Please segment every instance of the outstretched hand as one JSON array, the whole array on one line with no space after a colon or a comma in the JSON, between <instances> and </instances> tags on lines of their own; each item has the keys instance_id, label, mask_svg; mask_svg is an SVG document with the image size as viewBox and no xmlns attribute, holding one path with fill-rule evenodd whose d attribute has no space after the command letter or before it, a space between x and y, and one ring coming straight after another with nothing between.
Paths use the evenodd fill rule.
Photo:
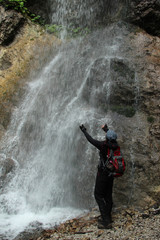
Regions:
<instances>
[{"instance_id":1,"label":"outstretched hand","mask_svg":"<svg viewBox=\"0 0 160 240\"><path fill-rule=\"evenodd\" d=\"M83 125L79 126L82 132L85 132L86 130L85 126L82 124Z\"/></svg>"},{"instance_id":2,"label":"outstretched hand","mask_svg":"<svg viewBox=\"0 0 160 240\"><path fill-rule=\"evenodd\" d=\"M103 126L101 127L103 131L107 132L108 131L108 127L107 124L103 124L105 125L101 125Z\"/></svg>"}]
</instances>

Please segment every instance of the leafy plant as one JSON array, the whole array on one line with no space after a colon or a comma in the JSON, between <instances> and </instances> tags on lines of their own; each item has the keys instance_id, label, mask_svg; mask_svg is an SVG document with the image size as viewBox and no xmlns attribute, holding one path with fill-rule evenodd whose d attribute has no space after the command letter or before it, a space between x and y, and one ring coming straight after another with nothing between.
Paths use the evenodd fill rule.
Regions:
<instances>
[{"instance_id":1,"label":"leafy plant","mask_svg":"<svg viewBox=\"0 0 160 240\"><path fill-rule=\"evenodd\" d=\"M65 29L67 33L67 37L72 37L83 36L89 33L91 31L87 28L83 28L79 27L75 28L71 25L67 27L66 27L62 25L52 24L49 24L45 25L45 27L47 31L47 32L52 33L53 33L58 36L60 32L64 31Z\"/></svg>"},{"instance_id":2,"label":"leafy plant","mask_svg":"<svg viewBox=\"0 0 160 240\"><path fill-rule=\"evenodd\" d=\"M65 28L61 25L51 24L52 25L46 24L48 25L45 25L46 30L50 33L55 33L56 35L64 29Z\"/></svg>"},{"instance_id":3,"label":"leafy plant","mask_svg":"<svg viewBox=\"0 0 160 240\"><path fill-rule=\"evenodd\" d=\"M28 13L28 10L25 6L25 4L27 0L0 0L0 2L6 9L11 8L15 10L19 11L23 13Z\"/></svg>"},{"instance_id":4,"label":"leafy plant","mask_svg":"<svg viewBox=\"0 0 160 240\"><path fill-rule=\"evenodd\" d=\"M87 27L85 28L79 27L75 28L71 25L70 25L67 30L70 36L72 37L83 36L90 33L89 27L88 29Z\"/></svg>"},{"instance_id":5,"label":"leafy plant","mask_svg":"<svg viewBox=\"0 0 160 240\"><path fill-rule=\"evenodd\" d=\"M41 19L41 16L33 14L32 14L26 6L27 0L0 0L0 4L6 8L4 9L13 9L17 11L22 13L24 15L28 17L34 22L36 22L43 23Z\"/></svg>"},{"instance_id":6,"label":"leafy plant","mask_svg":"<svg viewBox=\"0 0 160 240\"><path fill-rule=\"evenodd\" d=\"M68 37L72 37L83 36L89 33L91 31L87 28L83 28L79 27L75 28L71 25L67 27L61 25L53 24L48 24L46 25L45 26L45 27L47 31L47 32L56 34L58 36L60 32L66 30L67 34Z\"/></svg>"}]
</instances>

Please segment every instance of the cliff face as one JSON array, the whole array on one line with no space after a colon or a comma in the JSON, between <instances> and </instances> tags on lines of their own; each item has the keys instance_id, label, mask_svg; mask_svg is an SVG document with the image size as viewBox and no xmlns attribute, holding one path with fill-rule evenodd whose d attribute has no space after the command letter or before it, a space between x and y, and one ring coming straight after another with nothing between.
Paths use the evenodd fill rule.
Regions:
<instances>
[{"instance_id":1,"label":"cliff face","mask_svg":"<svg viewBox=\"0 0 160 240\"><path fill-rule=\"evenodd\" d=\"M49 55L51 51L52 47L57 45L61 42L52 35L49 35L45 33L44 29L37 25L25 21L22 15L12 10L6 11L0 5L0 71L0 137L5 131L10 121L11 112L17 105L21 97L25 91L24 89L26 78L29 78L32 69L37 70L42 67L41 66L46 60L47 55ZM41 57L39 60L39 55Z\"/></svg>"},{"instance_id":2,"label":"cliff face","mask_svg":"<svg viewBox=\"0 0 160 240\"><path fill-rule=\"evenodd\" d=\"M155 0L151 1L143 0L145 1L132 1L130 12L128 19L133 23L144 29L147 32L143 32L140 28L136 33L132 33L130 37L129 44L132 50L128 52L132 59L135 64L137 73L138 85L138 111L142 117L138 121L138 122L142 121L141 130L136 128L132 135L134 158L133 166L134 164L134 173L135 177L132 184L134 191L133 196L134 202L137 202L143 206L145 202L160 201L160 186L158 181L160 170L160 158L159 154L160 148L160 99L160 59L160 38L159 40L160 30L159 26L160 18L160 1ZM136 119L131 128L133 127L137 119Z\"/></svg>"},{"instance_id":3,"label":"cliff face","mask_svg":"<svg viewBox=\"0 0 160 240\"><path fill-rule=\"evenodd\" d=\"M113 106L115 106L114 111L119 113L123 108L127 110L128 105L132 108L131 115L125 118L126 112L121 112L121 118L119 126L117 126L117 131L122 130L122 138L120 144L125 153L127 168L127 174L123 178L123 183L117 179L117 188L115 192L119 192L119 194L122 198L123 203L130 191L130 197L129 202L134 205L134 204L144 206L145 203L149 204L160 201L160 187L159 183L160 163L160 158L159 154L160 148L160 98L159 100L160 92L160 70L159 66L160 50L160 40L158 37L154 37L140 30L130 34L128 37L128 43L125 44L131 47L126 52L129 63L119 62L115 61L113 70L116 77L120 77L122 82L118 89L117 93L112 95ZM127 83L125 74L129 73L131 79L133 69L137 70L135 78L136 84L135 86L133 82ZM117 102L116 99L120 99Z\"/></svg>"},{"instance_id":4,"label":"cliff face","mask_svg":"<svg viewBox=\"0 0 160 240\"><path fill-rule=\"evenodd\" d=\"M126 38L124 44L125 48L124 55L128 61L126 61L115 58L111 60L111 74L114 90L111 94L110 99L110 112L114 119L119 119L119 121L114 121L115 125L115 130L119 132L121 137L119 142L123 150L127 164L126 174L122 177L121 181L116 178L115 191L117 200L126 204L137 204L142 206L146 203L149 204L160 201L160 187L159 183L160 163L160 158L159 154L160 148L160 83L160 55L159 22L160 18L159 5L159 1L154 0L150 1L145 0L143 1L132 1L128 14L123 10L122 6L127 1L117 1L121 3L121 13L125 12L124 17L128 21L137 25L142 28L130 26L133 30ZM0 39L1 43L0 50L0 116L0 135L3 135L9 123L12 111L19 101L22 95L25 91L24 86L25 81L28 77L31 69L38 70L46 60L51 48L52 44L58 45L61 42L51 35L47 35L40 27L24 22L24 18L19 14L12 11L6 13L2 7L0 7L1 14L0 23L1 32ZM98 12L98 21L108 21L108 14L106 10L102 8L103 17L99 18L100 14ZM104 7L111 5L111 1L102 1ZM117 17L120 11L116 10ZM39 56L43 56L40 62ZM39 6L36 0L36 6ZM18 34L12 34L18 31Z\"/></svg>"},{"instance_id":5,"label":"cliff face","mask_svg":"<svg viewBox=\"0 0 160 240\"><path fill-rule=\"evenodd\" d=\"M159 25L160 17L160 1L158 0L142 0L144 1L137 0L133 0L135 1L131 1L131 8L128 15L128 19L135 24L146 30L149 34L157 36L160 36L160 23Z\"/></svg>"},{"instance_id":6,"label":"cliff face","mask_svg":"<svg viewBox=\"0 0 160 240\"><path fill-rule=\"evenodd\" d=\"M23 26L25 20L23 16L21 14L14 11L5 11L5 9L4 8L0 6L0 30L1 28L0 37L0 45L6 46L10 44L13 41L16 34L21 27L22 26Z\"/></svg>"}]
</instances>

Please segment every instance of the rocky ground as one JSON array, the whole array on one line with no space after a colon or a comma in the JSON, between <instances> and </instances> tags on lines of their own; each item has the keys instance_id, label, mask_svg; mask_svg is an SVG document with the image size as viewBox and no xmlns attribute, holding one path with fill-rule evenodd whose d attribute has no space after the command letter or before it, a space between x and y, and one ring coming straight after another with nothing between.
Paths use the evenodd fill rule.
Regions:
<instances>
[{"instance_id":1,"label":"rocky ground","mask_svg":"<svg viewBox=\"0 0 160 240\"><path fill-rule=\"evenodd\" d=\"M100 240L104 239L108 240L112 239L117 240L141 240L147 239L152 240L150 239L159 240L160 238L160 233L159 229L160 223L160 207L154 206L151 208L143 210L127 209L120 210L120 209L114 210L112 218L113 218L112 229L103 230L97 229L97 220L99 216L99 212L96 208L86 215L81 217L70 220L52 229L43 230L40 234L34 232L31 235L27 233L23 233L18 236L15 240L47 240L45 239L54 240L94 240L98 239Z\"/></svg>"}]
</instances>

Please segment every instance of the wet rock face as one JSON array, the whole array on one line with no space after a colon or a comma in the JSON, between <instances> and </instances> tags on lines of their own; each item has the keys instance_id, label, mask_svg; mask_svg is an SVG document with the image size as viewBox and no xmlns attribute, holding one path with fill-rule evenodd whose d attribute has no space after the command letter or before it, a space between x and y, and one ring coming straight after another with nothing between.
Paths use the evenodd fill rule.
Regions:
<instances>
[{"instance_id":1,"label":"wet rock face","mask_svg":"<svg viewBox=\"0 0 160 240\"><path fill-rule=\"evenodd\" d=\"M136 82L135 74L135 70L131 64L123 59L113 58L109 60L104 58L98 58L94 63L91 70L86 83L86 87L83 92L83 96L84 100L95 107L100 108L105 111L108 109L123 115L127 117L133 117L136 111L136 103L138 106L138 95L136 87L137 83ZM104 90L104 84L108 86L105 92ZM108 75L106 74L108 71Z\"/></svg>"},{"instance_id":2,"label":"wet rock face","mask_svg":"<svg viewBox=\"0 0 160 240\"><path fill-rule=\"evenodd\" d=\"M106 59L102 57L103 58L96 59L90 71L90 73L88 77L86 82L86 86L84 90L82 95L85 101L86 101L91 105L95 107L100 108L104 110L106 110L105 107L107 107L106 104L106 93L107 92L103 91L103 85L109 80L107 79L106 78L106 72L109 72L110 62Z\"/></svg>"},{"instance_id":3,"label":"wet rock face","mask_svg":"<svg viewBox=\"0 0 160 240\"><path fill-rule=\"evenodd\" d=\"M8 173L12 171L15 165L14 161L10 158L6 158L8 159L5 159L5 161L1 162L1 167L2 167L1 171L2 177L5 177Z\"/></svg>"},{"instance_id":4,"label":"wet rock face","mask_svg":"<svg viewBox=\"0 0 160 240\"><path fill-rule=\"evenodd\" d=\"M45 22L46 23L50 22L49 21L49 12L50 10L48 2L50 0L43 1L45 0L27 0L27 1L26 5L29 10L33 13L37 15L40 15Z\"/></svg>"},{"instance_id":5,"label":"wet rock face","mask_svg":"<svg viewBox=\"0 0 160 240\"><path fill-rule=\"evenodd\" d=\"M159 60L160 52L159 45L160 41L158 37L151 36L143 31L131 32L124 41L124 58L120 58L116 57L108 59L102 57L97 59L93 64L89 75L86 82L86 86L83 93L83 98L90 106L95 105L98 111L100 106L104 113L108 112L111 116L112 122L112 126L118 134L118 143L119 143L126 162L126 171L122 178L115 179L114 192L114 201L116 205L126 205L131 204L141 206L160 201L159 173L160 171L160 160L159 156L160 146L160 129L159 125L160 119L160 98L160 79ZM109 93L107 97L107 88L103 89L105 83L109 88Z\"/></svg>"},{"instance_id":6,"label":"wet rock face","mask_svg":"<svg viewBox=\"0 0 160 240\"><path fill-rule=\"evenodd\" d=\"M3 157L0 157L0 188L2 188L7 180L7 177L9 177L9 173L11 173L15 168L15 161L14 163L13 159L9 158L3 159Z\"/></svg>"},{"instance_id":7,"label":"wet rock face","mask_svg":"<svg viewBox=\"0 0 160 240\"><path fill-rule=\"evenodd\" d=\"M142 0L144 1L137 0L133 0L135 1L131 1L131 11L129 14L129 18L131 22L139 26L147 31L148 33L156 36L160 36L160 23L159 25L160 19L160 1L158 0Z\"/></svg>"},{"instance_id":8,"label":"wet rock face","mask_svg":"<svg viewBox=\"0 0 160 240\"><path fill-rule=\"evenodd\" d=\"M73 27L90 27L88 28L96 27L102 24L105 24L111 21L111 19L117 19L124 14L125 14L126 10L126 1L122 0L101 0L97 1L93 0L81 0L77 1L71 0L62 1L54 0L48 0L48 4L50 5L49 13L50 17L50 22L58 24L67 25L69 25ZM63 11L60 10L63 8Z\"/></svg>"},{"instance_id":9,"label":"wet rock face","mask_svg":"<svg viewBox=\"0 0 160 240\"><path fill-rule=\"evenodd\" d=\"M116 180L116 192L119 192L119 198L124 202L126 192L129 197L128 202L134 204L140 205L149 204L153 201L159 202L160 198L160 191L158 179L160 168L159 160L160 142L160 131L159 124L160 120L159 115L160 107L160 100L158 97L160 94L160 71L158 65L160 52L159 43L159 38L150 36L150 35L143 32L138 32L130 36L130 44L131 50L126 52L128 57L132 56L129 63L130 69L135 69L138 94L138 108L135 115L128 120L122 117L121 118L121 123L117 128L119 132L122 126L124 133L122 133L120 144L124 153L127 165L125 174L121 181ZM122 90L128 89L127 84L125 84ZM131 82L132 90L135 91L134 84ZM121 76L119 69L119 76ZM124 138L122 137L125 132ZM134 65L134 68L131 66Z\"/></svg>"},{"instance_id":10,"label":"wet rock face","mask_svg":"<svg viewBox=\"0 0 160 240\"><path fill-rule=\"evenodd\" d=\"M51 48L51 44L53 44L56 39L53 35L46 34L43 28L36 24L27 23L23 24L24 22L23 16L15 11L7 10L0 6L0 86L0 138L3 136L9 124L12 110L17 106L25 91L25 81L26 77L30 72L30 68L35 68L41 65L43 61L46 57ZM40 54L39 51L46 52L46 54ZM40 58L35 56L38 54L42 57ZM34 51L38 52L35 55ZM31 64L32 60L35 63Z\"/></svg>"},{"instance_id":11,"label":"wet rock face","mask_svg":"<svg viewBox=\"0 0 160 240\"><path fill-rule=\"evenodd\" d=\"M100 92L96 92L97 99L95 103L95 86L102 86L106 79L106 71L110 68L110 77L112 81L112 91L109 97L110 106L112 113L113 125L119 134L120 140L119 142L125 157L127 164L126 172L120 180L116 178L115 190L116 198L120 204L140 204L148 203L155 199L157 202L160 198L159 177L160 165L159 167L160 136L159 117L160 110L159 106L160 86L159 58L160 54L159 45L160 41L158 37L153 37L141 32L133 34L129 40L130 44L132 41L131 57L131 61L113 58L109 61L103 58L96 60L92 68L90 76L87 80L86 92L84 92L84 99L90 103L90 105L97 103L97 106L104 106L106 99L105 93ZM1 40L1 44L5 45L10 43L14 36L15 30L17 31L21 21L21 16L18 15L20 20L13 21L15 12L11 11L4 12L0 7L1 14L0 17L0 27L3 31L0 32ZM148 25L152 31L151 21L147 22L147 16L155 11L152 6L148 2L156 4L156 1L134 1L134 8L132 21L145 29ZM9 56L4 51L4 55L0 59L0 71L11 68L11 61ZM136 87L136 82L135 70L139 80L140 96L141 104L139 109L140 113L136 113L136 106L138 94ZM3 125L6 129L9 122L10 110L5 113L5 120L1 119L0 131L4 132ZM4 173L5 177L10 171L7 168L12 169L12 163L7 161L8 166ZM153 10L146 12L144 5L148 10L149 6ZM33 42L32 36L25 42ZM24 58L22 52L15 55ZM8 99L6 105L1 107L8 109ZM143 10L138 18L138 11ZM93 88L92 84L93 80L95 84ZM26 50L26 52L31 52L31 50ZM129 54L127 51L127 59ZM28 44L23 44L23 47ZM90 96L87 95L89 91Z\"/></svg>"},{"instance_id":12,"label":"wet rock face","mask_svg":"<svg viewBox=\"0 0 160 240\"><path fill-rule=\"evenodd\" d=\"M24 22L25 21L23 16L19 13L18 13L13 10L5 11L5 9L4 8L0 6L0 45L8 45L12 42L21 26L23 26ZM5 63L6 67L7 67L8 63Z\"/></svg>"},{"instance_id":13,"label":"wet rock face","mask_svg":"<svg viewBox=\"0 0 160 240\"><path fill-rule=\"evenodd\" d=\"M130 66L129 62L119 59L112 59L110 68L111 72L112 90L113 88L110 98L110 106L112 111L116 111L118 113L126 116L127 117L133 117L136 111L136 102L137 94L136 87L135 70Z\"/></svg>"}]
</instances>

